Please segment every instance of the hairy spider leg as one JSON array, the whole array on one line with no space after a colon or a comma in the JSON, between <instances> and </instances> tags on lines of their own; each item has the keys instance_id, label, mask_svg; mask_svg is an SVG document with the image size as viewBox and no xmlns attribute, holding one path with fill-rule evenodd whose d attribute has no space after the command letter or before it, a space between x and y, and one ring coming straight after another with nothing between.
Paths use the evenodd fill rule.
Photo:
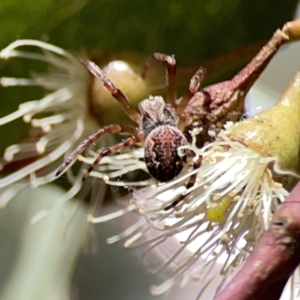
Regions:
<instances>
[{"instance_id":1,"label":"hairy spider leg","mask_svg":"<svg viewBox=\"0 0 300 300\"><path fill-rule=\"evenodd\" d=\"M177 199L169 205L163 209L166 210L166 211L171 209L181 202L182 201L189 195L187 194L183 194L185 195L182 195ZM186 189L188 189L194 186L195 182L196 182L197 174L192 174L194 175L191 175L187 184L186 185ZM200 168L202 163L202 156L199 156L197 160L193 163L193 170Z\"/></svg>"},{"instance_id":2,"label":"hairy spider leg","mask_svg":"<svg viewBox=\"0 0 300 300\"><path fill-rule=\"evenodd\" d=\"M77 156L77 155L81 153L99 138L103 135L107 133L123 133L121 132L137 135L137 130L135 127L127 125L108 125L98 130L98 131L91 135L86 138L69 156L66 161L62 164L58 170L55 175L56 176L60 175L66 168Z\"/></svg>"},{"instance_id":3,"label":"hairy spider leg","mask_svg":"<svg viewBox=\"0 0 300 300\"><path fill-rule=\"evenodd\" d=\"M132 108L128 99L123 92L116 87L96 64L89 60L85 58L81 59L91 73L97 78L101 80L106 88L111 94L122 106L125 112L131 120L138 124L140 124L141 120L141 117L139 113Z\"/></svg>"},{"instance_id":4,"label":"hairy spider leg","mask_svg":"<svg viewBox=\"0 0 300 300\"><path fill-rule=\"evenodd\" d=\"M139 136L135 135L134 135L115 145L107 148L103 149L84 175L82 179L82 181L83 181L89 177L89 175L93 169L97 166L104 157L114 153L117 151L121 150L134 144L136 144L140 142L141 140Z\"/></svg>"},{"instance_id":5,"label":"hairy spider leg","mask_svg":"<svg viewBox=\"0 0 300 300\"><path fill-rule=\"evenodd\" d=\"M207 72L206 68L200 67L195 73L191 79L190 82L189 87L187 91L183 97L181 99L179 104L177 105L176 110L177 115L181 118L181 114L184 110L186 107L188 103L199 89L200 86L204 79Z\"/></svg>"},{"instance_id":6,"label":"hairy spider leg","mask_svg":"<svg viewBox=\"0 0 300 300\"><path fill-rule=\"evenodd\" d=\"M166 62L167 66L167 80L166 78L167 84L167 103L169 103L174 107L175 107L176 97L176 61L174 57L174 56L156 52L149 56L144 65L142 72L142 77L145 78L147 72L151 66L153 59L164 62Z\"/></svg>"}]
</instances>

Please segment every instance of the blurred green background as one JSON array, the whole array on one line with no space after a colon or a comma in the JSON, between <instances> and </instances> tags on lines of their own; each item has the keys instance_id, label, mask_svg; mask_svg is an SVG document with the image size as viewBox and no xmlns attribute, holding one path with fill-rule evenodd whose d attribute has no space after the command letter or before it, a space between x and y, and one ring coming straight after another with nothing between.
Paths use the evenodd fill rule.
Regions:
<instances>
[{"instance_id":1,"label":"blurred green background","mask_svg":"<svg viewBox=\"0 0 300 300\"><path fill-rule=\"evenodd\" d=\"M180 64L185 64L206 59L233 50L238 47L268 37L278 27L291 18L297 1L293 0L279 1L280 0L250 1L233 0L229 1L213 0L184 1L172 0L143 0L139 1L127 0L94 1L70 0L53 0L33 2L29 0L21 1L5 0L0 3L0 24L1 28L0 47L5 47L8 43L20 38L48 39L52 43L68 49L77 50L86 49L132 50L148 54L156 51L174 53Z\"/></svg>"}]
</instances>

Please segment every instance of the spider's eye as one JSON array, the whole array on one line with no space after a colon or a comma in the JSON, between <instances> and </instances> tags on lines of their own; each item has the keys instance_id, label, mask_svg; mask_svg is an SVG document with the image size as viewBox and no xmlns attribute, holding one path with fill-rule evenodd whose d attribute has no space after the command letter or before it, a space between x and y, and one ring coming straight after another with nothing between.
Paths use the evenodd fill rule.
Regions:
<instances>
[{"instance_id":1,"label":"spider's eye","mask_svg":"<svg viewBox=\"0 0 300 300\"><path fill-rule=\"evenodd\" d=\"M208 207L206 210L206 216L208 220L214 222L219 223L223 221L224 219L224 215L226 211L230 205L233 199L232 198L232 197L227 194L222 197L216 205L215 207Z\"/></svg>"}]
</instances>

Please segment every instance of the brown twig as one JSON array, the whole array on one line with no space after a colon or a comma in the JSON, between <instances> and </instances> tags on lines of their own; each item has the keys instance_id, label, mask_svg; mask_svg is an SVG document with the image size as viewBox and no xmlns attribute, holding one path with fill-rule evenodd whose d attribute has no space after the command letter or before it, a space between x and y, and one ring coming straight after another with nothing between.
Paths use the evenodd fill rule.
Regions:
<instances>
[{"instance_id":1,"label":"brown twig","mask_svg":"<svg viewBox=\"0 0 300 300\"><path fill-rule=\"evenodd\" d=\"M276 30L271 38L251 61L236 75L230 80L211 85L204 88L195 94L193 98L189 101L186 107L182 113L181 119L185 120L185 124L180 126L185 127L186 136L191 140L189 133L194 127L194 121L203 128L202 132L197 136L197 146L202 147L204 143L210 139L208 132L215 129L220 130L226 122L231 121L235 122L239 120L243 113L245 97L250 89L259 77L281 46L296 40L300 40L300 19L298 20L289 22L284 25L282 29Z\"/></svg>"}]
</instances>

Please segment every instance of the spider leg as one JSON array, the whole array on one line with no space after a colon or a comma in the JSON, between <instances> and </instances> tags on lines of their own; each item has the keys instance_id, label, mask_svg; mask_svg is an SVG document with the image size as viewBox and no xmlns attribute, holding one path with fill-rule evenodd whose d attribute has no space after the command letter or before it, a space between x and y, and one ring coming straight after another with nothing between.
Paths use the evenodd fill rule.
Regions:
<instances>
[{"instance_id":1,"label":"spider leg","mask_svg":"<svg viewBox=\"0 0 300 300\"><path fill-rule=\"evenodd\" d=\"M109 147L106 148L101 151L98 157L97 157L84 175L82 179L82 181L86 180L90 174L93 169L97 166L104 157L114 153L119 150L121 150L132 145L137 143L140 142L140 138L137 136L132 136L117 144L113 146Z\"/></svg>"},{"instance_id":2,"label":"spider leg","mask_svg":"<svg viewBox=\"0 0 300 300\"><path fill-rule=\"evenodd\" d=\"M138 124L140 124L141 120L141 118L140 114L133 109L130 105L130 103L128 99L123 92L116 87L96 64L89 60L85 58L82 58L83 63L84 63L90 72L97 78L101 80L106 88L111 94L122 106L125 112L131 120Z\"/></svg>"},{"instance_id":3,"label":"spider leg","mask_svg":"<svg viewBox=\"0 0 300 300\"><path fill-rule=\"evenodd\" d=\"M99 138L103 135L107 133L117 133L126 132L132 134L137 134L137 130L136 128L132 126L120 125L108 125L98 130L98 131L91 135L86 138L69 156L66 161L62 164L58 170L55 175L56 176L60 175L66 168L77 156L77 155L81 153Z\"/></svg>"},{"instance_id":4,"label":"spider leg","mask_svg":"<svg viewBox=\"0 0 300 300\"><path fill-rule=\"evenodd\" d=\"M182 201L183 201L188 194L184 194L186 195L182 195L176 200L166 207L163 209L166 211L171 209L181 202ZM186 185L186 189L192 188L191 187L195 184L197 176L197 174L192 174L194 175L191 175L187 184ZM202 160L202 156L199 156L197 160L193 163L193 170L197 169L201 167Z\"/></svg>"},{"instance_id":5,"label":"spider leg","mask_svg":"<svg viewBox=\"0 0 300 300\"><path fill-rule=\"evenodd\" d=\"M150 67L153 60L154 59L159 61L166 62L167 66L167 102L171 104L174 108L175 104L176 98L176 61L174 57L174 56L156 52L149 56L144 65L144 67L142 73L142 77L145 78L146 74Z\"/></svg>"},{"instance_id":6,"label":"spider leg","mask_svg":"<svg viewBox=\"0 0 300 300\"><path fill-rule=\"evenodd\" d=\"M201 67L200 67L193 76L190 81L190 84L188 89L184 96L182 98L176 109L177 114L179 117L180 119L181 114L184 110L190 100L195 94L198 90L200 86L201 82L202 83L207 72L205 68Z\"/></svg>"}]
</instances>

